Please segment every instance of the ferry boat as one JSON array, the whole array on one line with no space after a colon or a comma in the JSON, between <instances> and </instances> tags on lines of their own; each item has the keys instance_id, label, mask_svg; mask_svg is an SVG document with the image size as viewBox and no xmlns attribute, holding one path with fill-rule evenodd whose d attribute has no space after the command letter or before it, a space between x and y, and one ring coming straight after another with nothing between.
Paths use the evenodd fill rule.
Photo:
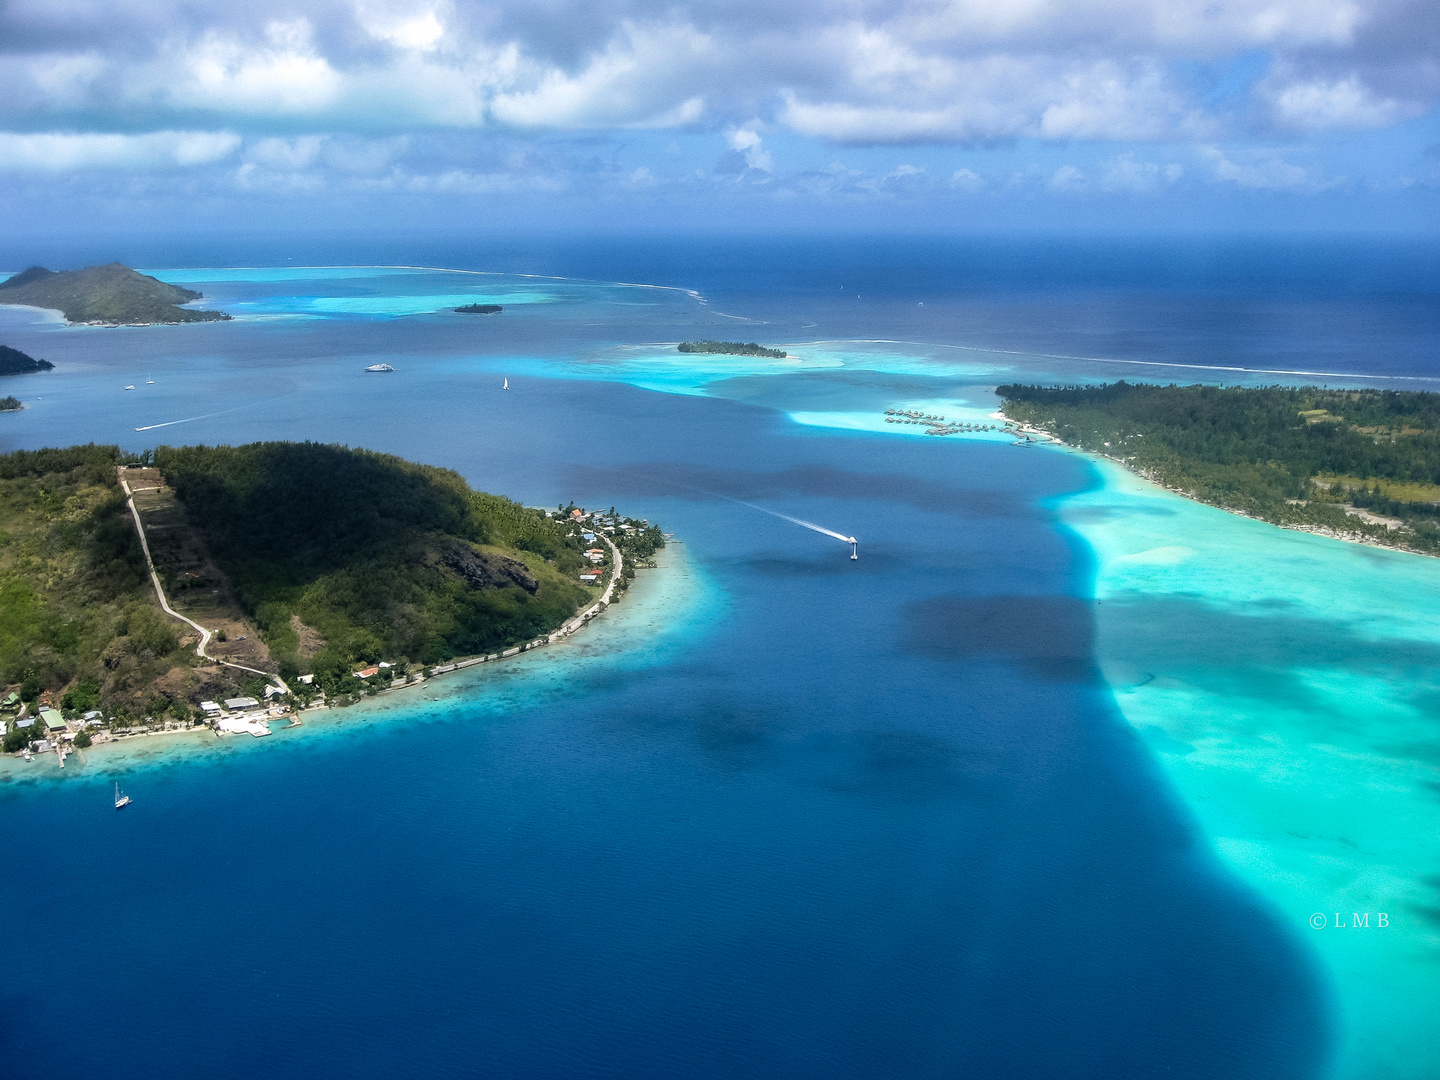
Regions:
<instances>
[{"instance_id":1,"label":"ferry boat","mask_svg":"<svg viewBox=\"0 0 1440 1080\"><path fill-rule=\"evenodd\" d=\"M365 372L393 372L395 369L390 365L386 363L371 365L364 368Z\"/></svg>"},{"instance_id":2,"label":"ferry boat","mask_svg":"<svg viewBox=\"0 0 1440 1080\"><path fill-rule=\"evenodd\" d=\"M115 786L115 808L118 810L130 804L132 800L130 796L121 792L117 782Z\"/></svg>"}]
</instances>

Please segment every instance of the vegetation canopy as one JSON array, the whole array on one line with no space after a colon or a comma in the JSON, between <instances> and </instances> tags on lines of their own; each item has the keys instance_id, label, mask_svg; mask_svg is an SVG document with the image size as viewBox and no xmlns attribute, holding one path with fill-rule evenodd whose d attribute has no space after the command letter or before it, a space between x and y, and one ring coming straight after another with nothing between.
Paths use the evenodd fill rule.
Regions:
<instances>
[{"instance_id":1,"label":"vegetation canopy","mask_svg":"<svg viewBox=\"0 0 1440 1080\"><path fill-rule=\"evenodd\" d=\"M176 306L203 298L201 293L159 281L116 262L73 271L54 272L42 267L34 266L0 283L0 304L27 305L60 310L70 323L124 324L183 323L227 320L232 317L222 312L191 309Z\"/></svg>"},{"instance_id":2,"label":"vegetation canopy","mask_svg":"<svg viewBox=\"0 0 1440 1080\"><path fill-rule=\"evenodd\" d=\"M422 664L498 649L555 628L589 596L573 577L583 560L578 544L556 521L502 497L472 491L457 473L367 451L310 443L265 443L236 447L158 448L154 459L246 609L256 619L282 671L310 668L326 683L342 679L356 662L405 658ZM299 621L324 641L312 657L303 657Z\"/></svg>"},{"instance_id":3,"label":"vegetation canopy","mask_svg":"<svg viewBox=\"0 0 1440 1080\"><path fill-rule=\"evenodd\" d=\"M54 365L48 361L43 359L38 360L13 347L0 345L0 376L31 373L52 370Z\"/></svg>"},{"instance_id":4,"label":"vegetation canopy","mask_svg":"<svg viewBox=\"0 0 1440 1080\"><path fill-rule=\"evenodd\" d=\"M708 340L682 342L677 347L679 352L685 353L754 356L782 359L788 356L785 351L761 346L756 343L744 343Z\"/></svg>"},{"instance_id":5,"label":"vegetation canopy","mask_svg":"<svg viewBox=\"0 0 1440 1080\"><path fill-rule=\"evenodd\" d=\"M310 443L263 443L240 446L162 448L131 456L112 446L82 446L0 454L0 677L30 707L48 702L72 715L95 708L122 725L145 717L192 722L199 701L262 695L264 677L197 658L195 631L161 612L116 469L121 466L146 529L157 572L173 607L213 631L210 656L283 675L314 674L300 696L318 689L343 702L417 666L504 649L554 630L596 594L577 577L591 567L580 522L470 489L458 473L363 450ZM648 558L664 541L657 527L630 522L632 529L619 538L629 558ZM355 671L383 660L394 665L366 682Z\"/></svg>"},{"instance_id":6,"label":"vegetation canopy","mask_svg":"<svg viewBox=\"0 0 1440 1080\"><path fill-rule=\"evenodd\" d=\"M1051 433L1066 443L1120 460L1146 476L1200 500L1280 524L1328 527L1424 552L1440 553L1440 393L1406 391L1352 390L1273 386L1257 388L1132 384L1121 382L1101 386L1053 387L1010 385L997 387L1007 416Z\"/></svg>"}]
</instances>

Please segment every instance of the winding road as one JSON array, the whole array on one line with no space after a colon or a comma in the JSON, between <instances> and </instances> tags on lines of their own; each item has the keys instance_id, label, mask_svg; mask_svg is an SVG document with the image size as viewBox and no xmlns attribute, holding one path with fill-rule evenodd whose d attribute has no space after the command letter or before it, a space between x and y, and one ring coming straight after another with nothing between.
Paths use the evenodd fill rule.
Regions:
<instances>
[{"instance_id":1,"label":"winding road","mask_svg":"<svg viewBox=\"0 0 1440 1080\"><path fill-rule=\"evenodd\" d=\"M142 521L134 502L133 494L124 475L124 466L118 466L117 470L121 487L125 494L127 503L139 537L150 577L160 605L167 614L183 622L197 631L201 635L196 650L197 656L218 664L273 679L286 694L291 693L290 688L278 674L248 667L209 656L206 649L212 636L212 632L171 607L165 594L155 567Z\"/></svg>"}]
</instances>

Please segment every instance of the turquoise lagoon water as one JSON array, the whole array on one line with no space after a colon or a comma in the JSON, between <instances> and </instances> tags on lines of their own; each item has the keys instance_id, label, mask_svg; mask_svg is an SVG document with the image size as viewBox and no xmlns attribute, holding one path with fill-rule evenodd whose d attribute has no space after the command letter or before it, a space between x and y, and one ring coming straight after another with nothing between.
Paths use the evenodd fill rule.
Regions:
<instances>
[{"instance_id":1,"label":"turquoise lagoon water","mask_svg":"<svg viewBox=\"0 0 1440 1080\"><path fill-rule=\"evenodd\" d=\"M607 620L561 650L460 674L417 697L396 695L255 743L142 744L59 773L7 768L0 813L23 844L2 884L7 909L66 913L66 934L14 947L0 1049L15 1075L512 1073L518 1075L1117 1075L1422 1077L1437 1057L1422 1011L1436 984L1433 870L1436 562L1271 529L1160 493L1104 464L983 434L936 439L882 422L892 406L985 423L996 382L1113 379L1116 369L970 336L958 314L921 345L872 339L905 323L902 301L865 310L805 292L783 337L776 296L368 267L159 272L245 318L221 325L109 330L61 327L31 311L0 309L4 340L57 363L55 372L15 380L28 409L5 418L5 446L324 438L456 467L473 483L536 503L614 503L672 528L683 541ZM663 343L722 335L784 345L791 358L681 357ZM862 554L738 504L735 498L859 535ZM1387 912L1386 928L1312 930L1315 913ZM541 298L493 318L455 315L443 307L513 295ZM90 1006L120 984L149 1007L112 1017ZM55 1011L92 1017L61 1045L43 1023ZM118 818L103 797L118 773L138 802ZM169 1003L199 1002L205 1024L171 1024Z\"/></svg>"},{"instance_id":2,"label":"turquoise lagoon water","mask_svg":"<svg viewBox=\"0 0 1440 1080\"><path fill-rule=\"evenodd\" d=\"M1063 500L1061 516L1096 552L1098 656L1122 712L1147 738L1223 859L1273 900L1325 958L1347 1021L1340 1076L1422 1076L1440 1060L1432 1003L1440 980L1440 834L1434 826L1440 772L1435 736L1440 704L1440 561L1285 531L1183 500L1107 462L1099 462L1101 481L1092 491Z\"/></svg>"}]
</instances>

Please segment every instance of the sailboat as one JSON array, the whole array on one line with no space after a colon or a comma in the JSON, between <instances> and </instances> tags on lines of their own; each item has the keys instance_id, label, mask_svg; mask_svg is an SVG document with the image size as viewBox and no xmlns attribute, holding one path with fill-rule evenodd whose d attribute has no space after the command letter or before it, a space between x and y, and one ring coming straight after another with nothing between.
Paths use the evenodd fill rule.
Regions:
<instances>
[{"instance_id":1,"label":"sailboat","mask_svg":"<svg viewBox=\"0 0 1440 1080\"><path fill-rule=\"evenodd\" d=\"M130 796L121 792L117 782L115 785L115 808L118 810L130 804L132 800Z\"/></svg>"},{"instance_id":2,"label":"sailboat","mask_svg":"<svg viewBox=\"0 0 1440 1080\"><path fill-rule=\"evenodd\" d=\"M509 390L508 383L508 377L505 377L502 387L502 390Z\"/></svg>"},{"instance_id":3,"label":"sailboat","mask_svg":"<svg viewBox=\"0 0 1440 1080\"><path fill-rule=\"evenodd\" d=\"M147 376L146 385L153 385L154 381L153 378Z\"/></svg>"}]
</instances>

